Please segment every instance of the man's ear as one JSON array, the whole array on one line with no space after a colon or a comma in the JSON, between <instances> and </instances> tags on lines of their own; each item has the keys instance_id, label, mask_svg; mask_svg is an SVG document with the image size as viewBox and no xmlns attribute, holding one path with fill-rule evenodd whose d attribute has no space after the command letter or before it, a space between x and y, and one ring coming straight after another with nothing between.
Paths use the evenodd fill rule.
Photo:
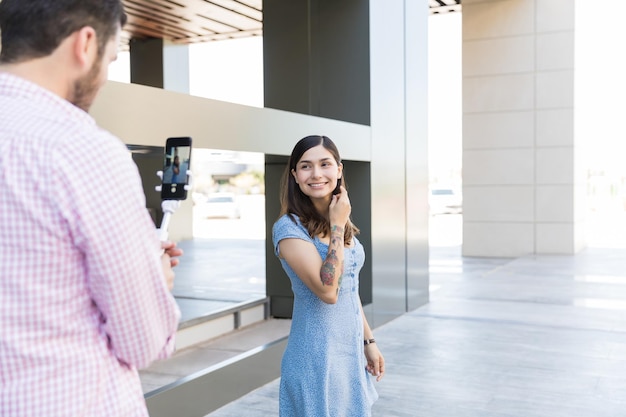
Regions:
<instances>
[{"instance_id":1,"label":"man's ear","mask_svg":"<svg viewBox=\"0 0 626 417\"><path fill-rule=\"evenodd\" d=\"M86 26L74 33L73 52L76 62L80 68L89 71L91 68L93 63L98 55L98 44L95 30L91 26Z\"/></svg>"}]
</instances>

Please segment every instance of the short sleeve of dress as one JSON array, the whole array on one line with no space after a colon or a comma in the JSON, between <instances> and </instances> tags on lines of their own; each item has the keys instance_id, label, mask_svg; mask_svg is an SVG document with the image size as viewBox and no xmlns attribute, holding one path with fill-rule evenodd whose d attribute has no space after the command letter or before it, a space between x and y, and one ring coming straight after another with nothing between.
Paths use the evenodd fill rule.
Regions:
<instances>
[{"instance_id":1,"label":"short sleeve of dress","mask_svg":"<svg viewBox=\"0 0 626 417\"><path fill-rule=\"evenodd\" d=\"M311 242L314 240L309 236L308 232L296 216L292 217L286 213L276 221L273 226L272 235L275 255L279 256L279 242L284 239L291 238L296 238Z\"/></svg>"}]
</instances>

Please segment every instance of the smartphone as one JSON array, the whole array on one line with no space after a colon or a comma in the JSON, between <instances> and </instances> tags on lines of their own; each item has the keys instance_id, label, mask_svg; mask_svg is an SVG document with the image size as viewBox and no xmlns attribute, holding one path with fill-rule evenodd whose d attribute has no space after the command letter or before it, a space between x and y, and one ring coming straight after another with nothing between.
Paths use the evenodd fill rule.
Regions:
<instances>
[{"instance_id":1,"label":"smartphone","mask_svg":"<svg viewBox=\"0 0 626 417\"><path fill-rule=\"evenodd\" d=\"M341 191L340 186L341 188L342 180L341 178L338 178L336 187L333 192L333 195L339 194Z\"/></svg>"},{"instance_id":2,"label":"smartphone","mask_svg":"<svg viewBox=\"0 0 626 417\"><path fill-rule=\"evenodd\" d=\"M192 141L190 137L171 137L166 140L163 169L161 196L162 200L183 200L187 198L187 186L189 182L187 171L191 169L191 157Z\"/></svg>"}]
</instances>

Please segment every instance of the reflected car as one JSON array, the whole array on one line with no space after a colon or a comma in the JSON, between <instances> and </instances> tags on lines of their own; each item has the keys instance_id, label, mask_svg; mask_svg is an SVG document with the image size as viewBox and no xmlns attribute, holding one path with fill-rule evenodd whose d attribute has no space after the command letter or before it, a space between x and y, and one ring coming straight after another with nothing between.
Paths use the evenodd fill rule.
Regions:
<instances>
[{"instance_id":1,"label":"reflected car","mask_svg":"<svg viewBox=\"0 0 626 417\"><path fill-rule=\"evenodd\" d=\"M430 190L429 201L430 215L444 214L458 214L462 213L462 198L461 193L452 188L434 188Z\"/></svg>"},{"instance_id":2,"label":"reflected car","mask_svg":"<svg viewBox=\"0 0 626 417\"><path fill-rule=\"evenodd\" d=\"M201 208L203 216L207 218L221 218L238 219L241 217L240 208L235 195L232 193L216 193L210 195Z\"/></svg>"}]
</instances>

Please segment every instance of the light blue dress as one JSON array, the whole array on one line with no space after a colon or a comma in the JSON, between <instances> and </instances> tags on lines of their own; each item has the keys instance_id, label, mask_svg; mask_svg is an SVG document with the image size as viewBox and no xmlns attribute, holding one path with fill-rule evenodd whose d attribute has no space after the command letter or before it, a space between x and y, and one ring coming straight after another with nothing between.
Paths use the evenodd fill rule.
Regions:
<instances>
[{"instance_id":1,"label":"light blue dress","mask_svg":"<svg viewBox=\"0 0 626 417\"><path fill-rule=\"evenodd\" d=\"M365 261L364 248L355 237L353 247L344 249L344 271L337 304L327 304L320 300L297 276L284 260L279 259L291 281L294 298L294 304L291 328L287 346L282 359L279 401L280 417L367 417L371 415L371 408L378 395L373 384L372 377L367 373L363 339L363 322L360 310L359 287L359 272ZM279 254L278 244L282 239L296 238L311 242L315 245L322 259L326 258L328 246L317 238L311 238L298 219L296 224L289 216L284 215L273 225L273 242L276 255Z\"/></svg>"}]
</instances>

